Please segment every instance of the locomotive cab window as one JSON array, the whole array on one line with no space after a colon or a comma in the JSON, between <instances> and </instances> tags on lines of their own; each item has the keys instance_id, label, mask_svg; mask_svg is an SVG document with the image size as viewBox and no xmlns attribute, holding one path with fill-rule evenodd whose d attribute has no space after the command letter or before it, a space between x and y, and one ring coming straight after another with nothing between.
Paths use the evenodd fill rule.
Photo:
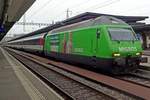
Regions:
<instances>
[{"instance_id":1,"label":"locomotive cab window","mask_svg":"<svg viewBox=\"0 0 150 100\"><path fill-rule=\"evenodd\" d=\"M121 40L130 41L137 40L135 36L133 31L131 29L125 28L109 28L108 31L112 40L117 40L117 41Z\"/></svg>"}]
</instances>

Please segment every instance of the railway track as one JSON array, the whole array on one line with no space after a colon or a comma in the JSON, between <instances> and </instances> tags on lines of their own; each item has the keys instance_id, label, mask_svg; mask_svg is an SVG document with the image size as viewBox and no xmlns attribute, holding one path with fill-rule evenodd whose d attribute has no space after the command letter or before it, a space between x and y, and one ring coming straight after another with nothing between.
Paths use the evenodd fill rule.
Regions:
<instances>
[{"instance_id":1,"label":"railway track","mask_svg":"<svg viewBox=\"0 0 150 100\"><path fill-rule=\"evenodd\" d=\"M139 68L142 72L142 70L149 71L150 73L150 67L148 66L141 66L143 65L139 66Z\"/></svg>"},{"instance_id":2,"label":"railway track","mask_svg":"<svg viewBox=\"0 0 150 100\"><path fill-rule=\"evenodd\" d=\"M54 82L55 86L61 88L60 90L65 92L64 93L69 97L71 97L71 99L75 99L90 100L90 97L96 98L93 100L100 99L122 99L126 100L131 99L148 99L150 96L150 89L147 85L147 87L137 84L132 83L125 81L124 81L100 74L76 67L75 67L71 65L65 64L61 62L52 61L47 59L38 57L38 56L25 53L20 53L22 52L10 49L8 49L6 50L10 53L31 69L35 71L33 72L39 73L41 77L45 76L46 78L46 80L52 80ZM50 76L60 77L66 77L64 78L59 78L54 81L54 79L50 79ZM54 74L49 75L49 73L54 73L54 72L60 75L52 75ZM70 80L69 79L73 81L67 82L62 79ZM68 70L63 73L62 74L62 70ZM67 84L62 86L61 85L61 84ZM65 74L69 72L69 74L67 75ZM108 91L112 92L114 93L109 93ZM40 67L42 66L47 66L45 67ZM44 68L48 70L43 70ZM50 71L50 69L52 70L53 68L53 71ZM61 81L61 82L59 81L60 79ZM67 87L71 86L70 87L70 88ZM49 66L52 65L54 66ZM63 82L65 83L60 83ZM27 63L28 61L28 65ZM42 61L42 65L41 63ZM32 65L32 69L31 67ZM61 76L60 74L61 72ZM82 76L82 80L81 78ZM69 91L70 89L70 93Z\"/></svg>"},{"instance_id":3,"label":"railway track","mask_svg":"<svg viewBox=\"0 0 150 100\"><path fill-rule=\"evenodd\" d=\"M143 86L144 87L150 88L150 79L148 78L146 78L140 75L136 74L130 74L128 75L123 76L119 77L116 77L116 78L126 81L139 85Z\"/></svg>"},{"instance_id":4,"label":"railway track","mask_svg":"<svg viewBox=\"0 0 150 100\"><path fill-rule=\"evenodd\" d=\"M139 69L134 73L132 74L135 75L144 79L150 80L150 70L144 70L146 69L142 70L144 69Z\"/></svg>"},{"instance_id":5,"label":"railway track","mask_svg":"<svg viewBox=\"0 0 150 100\"><path fill-rule=\"evenodd\" d=\"M96 90L95 89L88 86L72 78L68 77L63 74L61 74L62 71L57 69L57 71L53 70L49 70L51 69L44 67L40 67L44 65L38 64L30 59L25 58L17 54L16 53L18 52L13 52L9 50L9 53L12 55L25 65L29 69L37 75L45 82L52 87L54 86L55 87L54 89L59 93L67 100L106 100L106 99L110 100L114 100L117 99L112 96L107 94L105 94Z\"/></svg>"},{"instance_id":6,"label":"railway track","mask_svg":"<svg viewBox=\"0 0 150 100\"><path fill-rule=\"evenodd\" d=\"M150 88L150 67L144 66L139 66L139 69L138 69L134 72L124 76L118 77L120 79L127 81L132 82L136 84L137 84Z\"/></svg>"}]
</instances>

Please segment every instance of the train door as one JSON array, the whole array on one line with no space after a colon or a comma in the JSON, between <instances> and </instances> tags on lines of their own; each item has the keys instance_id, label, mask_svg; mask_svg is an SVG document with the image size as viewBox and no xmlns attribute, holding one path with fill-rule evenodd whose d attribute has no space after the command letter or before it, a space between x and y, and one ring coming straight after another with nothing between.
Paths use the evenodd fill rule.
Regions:
<instances>
[{"instance_id":1,"label":"train door","mask_svg":"<svg viewBox=\"0 0 150 100\"><path fill-rule=\"evenodd\" d=\"M107 32L107 29L103 27L101 27L97 29L96 32L96 37L95 35L96 39L96 57L99 58L105 58L110 57L111 53L110 55L110 48L111 44L109 38L108 39L109 35Z\"/></svg>"},{"instance_id":2,"label":"train door","mask_svg":"<svg viewBox=\"0 0 150 100\"><path fill-rule=\"evenodd\" d=\"M96 54L99 54L100 50L99 52L100 48L99 50L100 46L100 42L99 44L100 38L100 29L98 27L96 30L96 37L95 35L96 39L95 37L96 42L95 40L96 44L95 42L95 48L94 53L95 57L99 56Z\"/></svg>"},{"instance_id":3,"label":"train door","mask_svg":"<svg viewBox=\"0 0 150 100\"><path fill-rule=\"evenodd\" d=\"M50 37L47 33L44 37L44 51L45 55L49 54L50 52Z\"/></svg>"}]
</instances>

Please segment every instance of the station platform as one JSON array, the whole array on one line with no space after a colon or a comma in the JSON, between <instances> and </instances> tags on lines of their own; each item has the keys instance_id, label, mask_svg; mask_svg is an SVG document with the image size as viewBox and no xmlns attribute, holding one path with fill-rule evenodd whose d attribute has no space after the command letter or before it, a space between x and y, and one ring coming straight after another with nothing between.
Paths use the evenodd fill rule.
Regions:
<instances>
[{"instance_id":1,"label":"station platform","mask_svg":"<svg viewBox=\"0 0 150 100\"><path fill-rule=\"evenodd\" d=\"M63 100L63 98L49 87L32 73L19 62L14 58L6 51L2 48L0 46L0 100Z\"/></svg>"},{"instance_id":2,"label":"station platform","mask_svg":"<svg viewBox=\"0 0 150 100\"><path fill-rule=\"evenodd\" d=\"M150 49L146 49L148 50L145 50L142 52L146 55L150 55Z\"/></svg>"},{"instance_id":3,"label":"station platform","mask_svg":"<svg viewBox=\"0 0 150 100\"><path fill-rule=\"evenodd\" d=\"M147 63L141 63L141 65L145 66L150 67L150 50L148 49L149 50L144 50L143 53L142 57L143 55L143 57L147 57L148 61Z\"/></svg>"}]
</instances>

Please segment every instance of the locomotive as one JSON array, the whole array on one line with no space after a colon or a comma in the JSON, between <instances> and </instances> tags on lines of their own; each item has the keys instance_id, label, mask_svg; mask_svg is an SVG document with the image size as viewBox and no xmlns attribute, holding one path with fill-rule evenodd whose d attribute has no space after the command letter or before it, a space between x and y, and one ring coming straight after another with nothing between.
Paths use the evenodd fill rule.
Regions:
<instances>
[{"instance_id":1,"label":"locomotive","mask_svg":"<svg viewBox=\"0 0 150 100\"><path fill-rule=\"evenodd\" d=\"M58 59L67 62L86 65L92 68L115 74L122 74L131 72L136 70L141 62L146 62L146 58L141 57L142 51L142 45L136 34L130 25L129 25L123 21L114 17L108 16L100 16L102 17L95 18L64 26L53 29L40 34L24 37L17 39L16 39L9 41L7 46L10 47L22 50L41 53L52 58Z\"/></svg>"}]
</instances>

